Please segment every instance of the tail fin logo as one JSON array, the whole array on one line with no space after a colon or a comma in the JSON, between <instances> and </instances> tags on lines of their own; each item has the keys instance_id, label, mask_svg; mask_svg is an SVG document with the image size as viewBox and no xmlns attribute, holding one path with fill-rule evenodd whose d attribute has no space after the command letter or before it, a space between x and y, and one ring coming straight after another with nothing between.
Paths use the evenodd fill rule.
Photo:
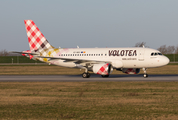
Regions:
<instances>
[{"instance_id":1,"label":"tail fin logo","mask_svg":"<svg viewBox=\"0 0 178 120\"><path fill-rule=\"evenodd\" d=\"M35 24L32 20L24 20L25 25L27 33L28 40L30 49L32 51L37 51L41 49L48 49L53 48L55 47L51 46L47 40Z\"/></svg>"}]
</instances>

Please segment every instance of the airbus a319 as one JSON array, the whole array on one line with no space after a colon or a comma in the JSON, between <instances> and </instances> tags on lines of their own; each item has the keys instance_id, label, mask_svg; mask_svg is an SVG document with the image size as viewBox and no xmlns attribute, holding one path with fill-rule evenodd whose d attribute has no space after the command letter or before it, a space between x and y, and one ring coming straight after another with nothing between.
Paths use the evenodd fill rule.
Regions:
<instances>
[{"instance_id":1,"label":"airbus a319","mask_svg":"<svg viewBox=\"0 0 178 120\"><path fill-rule=\"evenodd\" d=\"M32 20L24 20L28 39L30 50L25 51L21 52L17 52L25 56L30 58L31 59L37 60L51 64L59 66L75 68L83 69L86 71L82 74L83 78L89 78L90 76L89 70L90 71L94 72L93 73L101 75L103 77L109 77L109 76L113 70L114 69L121 71L124 73L129 74L138 74L141 68L144 72L143 78L149 77L146 71L148 68L152 68L164 66L168 64L169 60L166 56L162 55L160 51L154 49L148 48L143 47L143 48L134 47L122 48L56 48L51 45L50 44L35 24Z\"/></svg>"}]
</instances>

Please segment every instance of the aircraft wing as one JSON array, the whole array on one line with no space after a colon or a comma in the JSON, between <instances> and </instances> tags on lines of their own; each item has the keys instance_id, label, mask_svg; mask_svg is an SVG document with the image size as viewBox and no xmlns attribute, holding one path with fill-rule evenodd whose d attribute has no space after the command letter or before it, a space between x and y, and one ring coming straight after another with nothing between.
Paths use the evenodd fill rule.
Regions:
<instances>
[{"instance_id":1,"label":"aircraft wing","mask_svg":"<svg viewBox=\"0 0 178 120\"><path fill-rule=\"evenodd\" d=\"M55 57L46 57L42 56L38 56L36 57L43 58L48 58L49 60L50 61L59 59L60 60L66 60L63 62L73 62L77 64L86 63L112 63L109 61L104 61L92 60L78 59L65 58Z\"/></svg>"}]
</instances>

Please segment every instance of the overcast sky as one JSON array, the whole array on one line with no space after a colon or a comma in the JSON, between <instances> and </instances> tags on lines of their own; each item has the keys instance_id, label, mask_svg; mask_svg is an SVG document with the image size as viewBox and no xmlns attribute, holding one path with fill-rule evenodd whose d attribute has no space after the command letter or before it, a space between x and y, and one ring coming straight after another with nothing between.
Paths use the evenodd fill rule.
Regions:
<instances>
[{"instance_id":1,"label":"overcast sky","mask_svg":"<svg viewBox=\"0 0 178 120\"><path fill-rule=\"evenodd\" d=\"M48 40L53 47L64 47L75 48L77 45L82 48L85 47L132 47L138 42L145 42L148 47L156 49L162 45L178 45L178 0L27 0L0 0L0 50L6 49L8 51L19 51L28 50L29 48L24 22L25 19L32 19L36 24L44 35Z\"/></svg>"}]
</instances>

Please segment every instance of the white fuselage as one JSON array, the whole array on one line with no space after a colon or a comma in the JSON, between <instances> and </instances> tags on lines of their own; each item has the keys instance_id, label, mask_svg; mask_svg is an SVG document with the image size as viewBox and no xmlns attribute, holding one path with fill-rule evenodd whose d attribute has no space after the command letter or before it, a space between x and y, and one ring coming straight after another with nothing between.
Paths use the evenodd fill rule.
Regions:
<instances>
[{"instance_id":1,"label":"white fuselage","mask_svg":"<svg viewBox=\"0 0 178 120\"><path fill-rule=\"evenodd\" d=\"M62 58L71 59L75 59L85 61L83 60L99 61L101 62L102 61L106 63L108 62L112 64L113 68L147 68L160 67L168 64L169 63L169 59L165 56L164 55L160 55L160 53L158 50L147 48L140 48L135 47L131 48L75 48L67 49L69 48L63 49L59 49L59 51L57 54L53 54L53 56L49 56L49 57ZM66 67L81 67L82 63L78 64L74 61L75 62L69 61L57 59L55 60L47 61L49 62L52 64L53 64ZM47 54L46 57L48 56Z\"/></svg>"}]
</instances>

